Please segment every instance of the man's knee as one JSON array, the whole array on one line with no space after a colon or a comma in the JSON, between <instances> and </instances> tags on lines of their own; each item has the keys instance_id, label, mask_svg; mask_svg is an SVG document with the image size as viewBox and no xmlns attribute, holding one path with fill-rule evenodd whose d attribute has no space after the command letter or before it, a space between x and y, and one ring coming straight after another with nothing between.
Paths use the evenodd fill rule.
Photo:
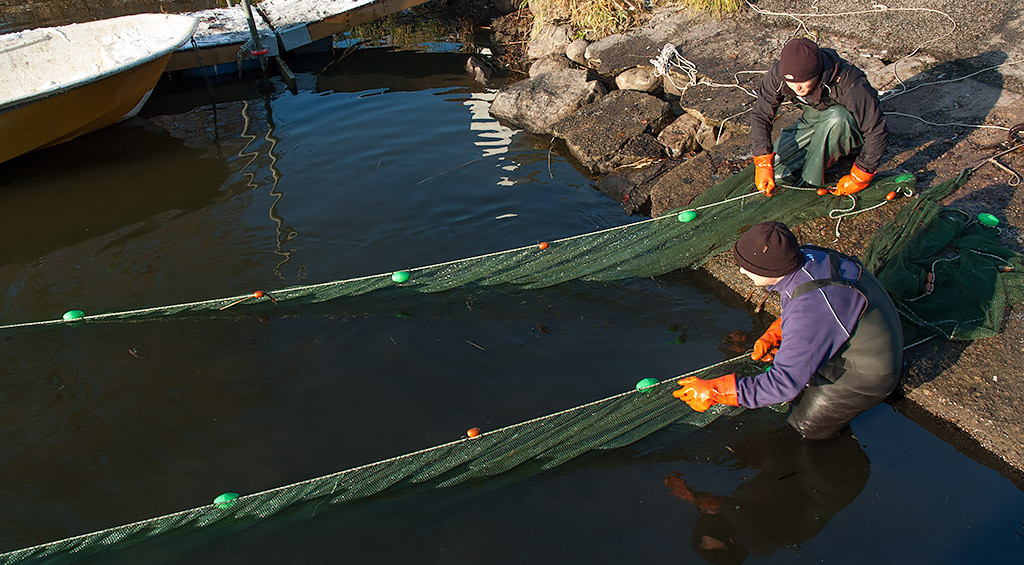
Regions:
<instances>
[{"instance_id":1,"label":"man's knee","mask_svg":"<svg viewBox=\"0 0 1024 565\"><path fill-rule=\"evenodd\" d=\"M844 107L840 105L832 105L820 113L819 120L819 127L824 127L830 130L837 127L850 129L852 130L856 129L856 122L850 112Z\"/></svg>"}]
</instances>

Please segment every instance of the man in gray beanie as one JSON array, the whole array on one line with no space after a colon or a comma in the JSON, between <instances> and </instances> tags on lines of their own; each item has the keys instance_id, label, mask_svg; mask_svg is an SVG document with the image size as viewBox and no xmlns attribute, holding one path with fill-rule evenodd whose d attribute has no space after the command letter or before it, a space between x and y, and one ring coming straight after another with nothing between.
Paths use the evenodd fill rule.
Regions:
<instances>
[{"instance_id":1,"label":"man in gray beanie","mask_svg":"<svg viewBox=\"0 0 1024 565\"><path fill-rule=\"evenodd\" d=\"M808 38L795 38L785 45L778 60L769 69L762 80L751 118L751 139L755 165L755 186L767 196L771 196L778 178L792 177L812 186L824 186L824 170L841 157L861 148L860 152L849 173L840 179L832 193L838 195L852 194L868 186L887 147L888 133L885 118L880 108L876 90L870 85L863 72L838 56L833 49L821 49ZM784 129L773 147L771 140L773 122L779 107L786 99L799 105L803 112L801 119L794 125Z\"/></svg>"},{"instance_id":2,"label":"man in gray beanie","mask_svg":"<svg viewBox=\"0 0 1024 565\"><path fill-rule=\"evenodd\" d=\"M803 397L787 421L806 439L827 439L835 436L856 416L881 402L895 389L902 367L902 329L896 308L880 282L855 259L833 250L812 246L800 246L791 231L779 222L765 222L753 226L734 244L733 257L741 272L758 285L780 293L781 315L756 342L752 359L774 362L768 370L753 377L737 379L734 373L706 381L693 376L678 381L682 388L672 394L701 412L718 403L755 408Z\"/></svg>"}]
</instances>

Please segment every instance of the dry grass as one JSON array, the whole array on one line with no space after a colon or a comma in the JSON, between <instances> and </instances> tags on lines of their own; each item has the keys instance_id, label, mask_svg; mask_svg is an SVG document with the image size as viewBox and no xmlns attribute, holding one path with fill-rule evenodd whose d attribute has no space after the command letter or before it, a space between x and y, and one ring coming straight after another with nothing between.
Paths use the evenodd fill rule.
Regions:
<instances>
[{"instance_id":1,"label":"dry grass","mask_svg":"<svg viewBox=\"0 0 1024 565\"><path fill-rule=\"evenodd\" d=\"M561 22L566 21L571 24L576 35L591 40L598 39L614 33L622 32L642 24L649 16L652 9L671 6L685 6L717 15L721 15L738 11L742 6L742 0L535 0L529 3L534 15L533 35L546 23Z\"/></svg>"}]
</instances>

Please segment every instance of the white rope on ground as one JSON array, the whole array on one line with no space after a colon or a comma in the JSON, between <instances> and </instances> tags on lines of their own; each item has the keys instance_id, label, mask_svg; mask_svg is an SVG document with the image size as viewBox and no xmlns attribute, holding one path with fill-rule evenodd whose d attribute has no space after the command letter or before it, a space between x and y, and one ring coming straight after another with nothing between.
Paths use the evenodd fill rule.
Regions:
<instances>
[{"instance_id":1,"label":"white rope on ground","mask_svg":"<svg viewBox=\"0 0 1024 565\"><path fill-rule=\"evenodd\" d=\"M733 75L736 79L735 84L716 83L707 78L699 78L696 65L681 55L673 44L667 42L658 57L648 60L655 68L655 76L664 76L679 92L680 97L691 86L700 85L715 88L737 88L754 98L758 97L756 93L739 84L739 74L749 73L754 74L762 74L767 71L750 70L739 71ZM672 78L671 73L674 68L688 79L685 85L681 86Z\"/></svg>"},{"instance_id":2,"label":"white rope on ground","mask_svg":"<svg viewBox=\"0 0 1024 565\"><path fill-rule=\"evenodd\" d=\"M882 4L873 4L871 10L859 10L829 13L796 13L774 12L760 9L748 1L747 5L756 13L763 15L789 17L799 22L798 33L801 28L810 33L805 23L801 18L820 17L839 17L870 14L877 14L889 12L919 12L936 14L944 17L952 24L952 28L946 33L923 42L907 55L902 57L893 64L894 76L899 84L904 90L894 95L898 95L908 91L898 74L897 69L899 62L912 56L929 44L947 38L957 30L957 21L944 11L921 7L891 8Z\"/></svg>"}]
</instances>

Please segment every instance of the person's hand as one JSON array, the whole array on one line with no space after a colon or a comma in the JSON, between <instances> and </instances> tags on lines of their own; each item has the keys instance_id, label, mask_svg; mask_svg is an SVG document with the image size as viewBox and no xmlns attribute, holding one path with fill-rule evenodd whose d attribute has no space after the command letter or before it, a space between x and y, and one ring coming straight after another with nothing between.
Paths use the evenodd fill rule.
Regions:
<instances>
[{"instance_id":1,"label":"person's hand","mask_svg":"<svg viewBox=\"0 0 1024 565\"><path fill-rule=\"evenodd\" d=\"M766 196L770 197L775 187L775 180L773 164L775 153L770 153L765 155L756 156L753 158L755 165L755 187Z\"/></svg>"},{"instance_id":2,"label":"person's hand","mask_svg":"<svg viewBox=\"0 0 1024 565\"><path fill-rule=\"evenodd\" d=\"M839 180L837 184L836 189L832 191L833 194L840 196L853 194L862 190L868 186L875 173L866 173L854 164L851 168L850 173Z\"/></svg>"},{"instance_id":3,"label":"person's hand","mask_svg":"<svg viewBox=\"0 0 1024 565\"><path fill-rule=\"evenodd\" d=\"M781 343L782 338L781 321L781 317L772 323L760 338L756 340L751 358L756 361L771 362Z\"/></svg>"},{"instance_id":4,"label":"person's hand","mask_svg":"<svg viewBox=\"0 0 1024 565\"><path fill-rule=\"evenodd\" d=\"M738 406L735 373L707 380L696 377L688 377L681 379L677 382L682 388L673 392L673 396L685 402L695 411L703 412L715 404L724 404L732 406Z\"/></svg>"}]
</instances>

